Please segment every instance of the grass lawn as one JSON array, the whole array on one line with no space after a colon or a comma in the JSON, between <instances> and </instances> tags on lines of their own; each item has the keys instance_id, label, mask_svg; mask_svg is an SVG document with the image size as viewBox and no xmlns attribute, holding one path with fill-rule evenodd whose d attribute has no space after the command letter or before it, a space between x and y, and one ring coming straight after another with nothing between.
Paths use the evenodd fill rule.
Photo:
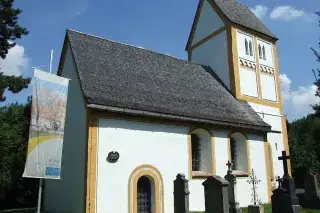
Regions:
<instances>
[{"instance_id":1,"label":"grass lawn","mask_svg":"<svg viewBox=\"0 0 320 213\"><path fill-rule=\"evenodd\" d=\"M266 204L268 205L264 205L265 209L265 213L272 213L272 209L270 204ZM303 209L303 213L320 213L320 210L313 210L307 209ZM248 213L248 212L247 208L243 208L242 211L242 213ZM204 212L191 212L194 213L206 213Z\"/></svg>"},{"instance_id":2,"label":"grass lawn","mask_svg":"<svg viewBox=\"0 0 320 213\"><path fill-rule=\"evenodd\" d=\"M1 211L0 209L0 213L33 213L37 211L34 209L27 209L25 210L7 210Z\"/></svg>"}]
</instances>

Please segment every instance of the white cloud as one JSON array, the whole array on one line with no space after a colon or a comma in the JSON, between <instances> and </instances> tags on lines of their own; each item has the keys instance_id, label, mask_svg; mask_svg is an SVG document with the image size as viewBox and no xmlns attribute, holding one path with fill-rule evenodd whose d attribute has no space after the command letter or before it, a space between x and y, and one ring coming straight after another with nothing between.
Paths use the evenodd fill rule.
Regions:
<instances>
[{"instance_id":1,"label":"white cloud","mask_svg":"<svg viewBox=\"0 0 320 213\"><path fill-rule=\"evenodd\" d=\"M266 15L268 11L268 7L263 5L256 5L255 7L251 8L250 8L253 13L260 19L263 19Z\"/></svg>"},{"instance_id":2,"label":"white cloud","mask_svg":"<svg viewBox=\"0 0 320 213\"><path fill-rule=\"evenodd\" d=\"M275 20L290 21L302 17L307 17L311 14L305 12L305 11L297 9L291 6L279 6L274 8L270 15L271 19Z\"/></svg>"},{"instance_id":3,"label":"white cloud","mask_svg":"<svg viewBox=\"0 0 320 213\"><path fill-rule=\"evenodd\" d=\"M29 62L29 58L26 56L24 47L17 44L16 46L10 49L5 59L1 59L0 57L0 72L3 72L5 76L6 75L11 75L20 76L22 73L23 69L26 69L28 66Z\"/></svg>"},{"instance_id":4,"label":"white cloud","mask_svg":"<svg viewBox=\"0 0 320 213\"><path fill-rule=\"evenodd\" d=\"M282 92L282 96L284 103L285 112L288 116L289 120L293 120L305 116L310 113L313 113L313 109L312 109L311 105L317 104L320 102L320 98L316 96L315 95L317 88L315 85L311 85L301 86L296 89L292 89L291 86L291 81L286 74L281 74L280 77L281 86Z\"/></svg>"}]
</instances>

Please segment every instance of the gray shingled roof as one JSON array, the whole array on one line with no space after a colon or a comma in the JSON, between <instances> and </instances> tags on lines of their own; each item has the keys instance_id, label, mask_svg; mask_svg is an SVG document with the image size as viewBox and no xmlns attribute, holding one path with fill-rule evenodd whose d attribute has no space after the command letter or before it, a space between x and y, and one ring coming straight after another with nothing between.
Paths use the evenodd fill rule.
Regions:
<instances>
[{"instance_id":1,"label":"gray shingled roof","mask_svg":"<svg viewBox=\"0 0 320 213\"><path fill-rule=\"evenodd\" d=\"M252 11L246 6L234 0L213 0L217 5L224 15L232 22L248 28L266 35L271 37L277 39L275 35L264 25L262 21L258 19Z\"/></svg>"},{"instance_id":2,"label":"gray shingled roof","mask_svg":"<svg viewBox=\"0 0 320 213\"><path fill-rule=\"evenodd\" d=\"M204 0L207 1L211 1L215 3L215 4L225 17L228 20L232 23L237 24L250 29L268 36L272 38L277 40L277 37L264 25L262 21L258 19L252 11L246 6L234 0ZM198 16L200 16L200 8L201 1L199 0L199 2L196 13L185 49L187 50L188 48L191 44L192 34L195 33L196 24L196 20Z\"/></svg>"},{"instance_id":3,"label":"gray shingled roof","mask_svg":"<svg viewBox=\"0 0 320 213\"><path fill-rule=\"evenodd\" d=\"M265 123L249 105L247 102L238 102L223 85L219 81L212 70L208 67L147 50L123 44L97 37L69 30L68 29L67 34L75 61L83 93L87 100L88 106L109 109L125 109L137 112L144 115L150 114L173 117L184 120L187 118L191 121L196 121L214 124L223 124L227 126L240 126L264 131L268 131L271 129L269 125Z\"/></svg>"}]
</instances>

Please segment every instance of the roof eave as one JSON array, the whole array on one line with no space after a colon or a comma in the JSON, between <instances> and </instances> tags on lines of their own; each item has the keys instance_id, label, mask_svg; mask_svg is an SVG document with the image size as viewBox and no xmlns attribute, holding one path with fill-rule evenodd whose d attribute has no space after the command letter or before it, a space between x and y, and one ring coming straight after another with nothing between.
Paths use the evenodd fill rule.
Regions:
<instances>
[{"instance_id":1,"label":"roof eave","mask_svg":"<svg viewBox=\"0 0 320 213\"><path fill-rule=\"evenodd\" d=\"M250 28L240 24L234 22L229 19L228 19L233 27L239 27L239 26L248 30L251 31L255 32L257 34L262 35L269 38L271 40L275 42L279 40L276 36L271 36L266 34Z\"/></svg>"},{"instance_id":2,"label":"roof eave","mask_svg":"<svg viewBox=\"0 0 320 213\"><path fill-rule=\"evenodd\" d=\"M198 123L214 125L226 127L239 128L247 129L266 133L271 132L275 133L276 132L271 130L271 126L262 126L254 125L239 123L235 123L223 121L212 120L197 118L182 116L160 113L152 112L141 110L128 109L124 108L94 104L87 104L86 107L89 108L101 111L131 115L136 115L149 117L166 119L187 122Z\"/></svg>"}]
</instances>

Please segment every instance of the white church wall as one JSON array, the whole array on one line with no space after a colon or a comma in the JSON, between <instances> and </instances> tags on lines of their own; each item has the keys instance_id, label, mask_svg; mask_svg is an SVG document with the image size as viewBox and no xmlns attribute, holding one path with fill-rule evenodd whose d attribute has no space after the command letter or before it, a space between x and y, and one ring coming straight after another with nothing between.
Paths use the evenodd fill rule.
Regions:
<instances>
[{"instance_id":1,"label":"white church wall","mask_svg":"<svg viewBox=\"0 0 320 213\"><path fill-rule=\"evenodd\" d=\"M228 162L229 158L228 159L229 154L228 149L228 131L224 130L212 130L213 136L214 134L215 154L215 169L216 175L218 175L224 178L224 177L227 173L227 168L226 163ZM190 193L189 197L190 199L189 206L191 211L204 211L205 206L204 205L204 189L202 185L204 181L204 179L192 179L190 180L189 181L189 187Z\"/></svg>"},{"instance_id":2,"label":"white church wall","mask_svg":"<svg viewBox=\"0 0 320 213\"><path fill-rule=\"evenodd\" d=\"M267 175L266 170L265 164L264 143L262 136L253 135L249 134L247 143L248 142L250 153L249 158L251 169L253 169L257 177L261 181L258 185L258 189L257 191L259 198L263 203L267 203L268 201ZM248 183L249 177L237 177L237 199L241 207L245 207L251 204L252 194L251 185Z\"/></svg>"},{"instance_id":3,"label":"white church wall","mask_svg":"<svg viewBox=\"0 0 320 213\"><path fill-rule=\"evenodd\" d=\"M108 118L99 120L98 146L97 147L98 152L97 157L98 161L97 178L97 213L104 213L109 209L114 213L126 212L128 207L128 183L131 172L137 167L144 164L148 164L157 168L160 172L162 176L164 185L164 212L173 212L173 181L178 173L184 173L189 180L190 200L190 211L204 211L205 206L204 199L204 189L202 184L205 179L190 179L188 176L189 172L188 127L125 120ZM249 158L252 166L256 171L259 178L264 182L260 184L259 194L263 200L267 200L267 192L265 164L263 137L249 135L248 143L250 147L250 154ZM229 159L228 130L211 130L214 136L215 152L215 167L216 175L223 177L227 174L227 168L226 164ZM238 197L242 207L250 204L251 196L246 180L249 178L238 178ZM118 151L120 155L119 162L112 164L107 162L106 157L110 151Z\"/></svg>"},{"instance_id":4,"label":"white church wall","mask_svg":"<svg viewBox=\"0 0 320 213\"><path fill-rule=\"evenodd\" d=\"M273 69L274 65L273 52L272 48L272 44L268 42L264 41L260 39L257 39L258 45L259 45L262 47L260 48L265 47L265 59L259 57L259 64L270 67L272 67Z\"/></svg>"},{"instance_id":5,"label":"white church wall","mask_svg":"<svg viewBox=\"0 0 320 213\"><path fill-rule=\"evenodd\" d=\"M220 18L215 12L207 0L204 0L203 6L200 15L199 19L194 36L194 40L193 38L192 44L195 44L200 41L207 36L216 31L220 28L224 26L224 24Z\"/></svg>"},{"instance_id":6,"label":"white church wall","mask_svg":"<svg viewBox=\"0 0 320 213\"><path fill-rule=\"evenodd\" d=\"M85 160L86 146L86 113L85 104L78 79L74 62L71 53L70 48L68 48L64 68L62 74L63 77L71 78L69 84L66 117L62 157L61 180L45 180L45 185L43 194L44 198L44 202L43 204L46 211L54 213L81 213L85 211L85 172L86 164Z\"/></svg>"},{"instance_id":7,"label":"white church wall","mask_svg":"<svg viewBox=\"0 0 320 213\"><path fill-rule=\"evenodd\" d=\"M192 61L193 61L200 64L206 65L211 67L217 75L228 88L230 89L230 83L229 70L228 59L227 36L226 31L222 32L205 43L199 46L192 51Z\"/></svg>"},{"instance_id":8,"label":"white church wall","mask_svg":"<svg viewBox=\"0 0 320 213\"><path fill-rule=\"evenodd\" d=\"M272 130L282 132L280 133L268 133L267 138L268 138L268 142L271 144L273 161L274 171L274 175L277 176L282 176L283 174L283 169L282 162L278 160L278 158L283 153L281 153L284 149L283 136L282 131L282 122L281 120L283 115L281 115L280 110L277 108L262 105L248 102L254 110L258 113L261 118L272 127Z\"/></svg>"},{"instance_id":9,"label":"white church wall","mask_svg":"<svg viewBox=\"0 0 320 213\"><path fill-rule=\"evenodd\" d=\"M277 101L277 95L275 82L275 78L273 75L269 75L267 74L261 73L261 81L262 97L263 99L273 101Z\"/></svg>"},{"instance_id":10,"label":"white church wall","mask_svg":"<svg viewBox=\"0 0 320 213\"><path fill-rule=\"evenodd\" d=\"M97 213L107 213L105 212L120 213L127 212L128 206L128 183L131 172L137 167L144 164L150 164L157 168L161 173L164 183L164 212L173 212L173 181L178 173L188 174L188 135L189 128L170 125L137 122L125 120L109 119L99 119L98 151L97 190ZM110 151L118 151L120 155L118 163L111 164L106 161L106 157Z\"/></svg>"},{"instance_id":11,"label":"white church wall","mask_svg":"<svg viewBox=\"0 0 320 213\"><path fill-rule=\"evenodd\" d=\"M252 62L255 62L255 48L253 36L252 36L241 31L237 30L237 41L238 57L248 60ZM252 51L253 49L252 55L246 53L245 39L248 43L248 48L250 41L252 44Z\"/></svg>"},{"instance_id":12,"label":"white church wall","mask_svg":"<svg viewBox=\"0 0 320 213\"><path fill-rule=\"evenodd\" d=\"M257 84L257 79L255 70L247 69L242 67L241 66L239 70L240 72L240 86L241 94L244 95L254 97L258 97Z\"/></svg>"}]
</instances>

